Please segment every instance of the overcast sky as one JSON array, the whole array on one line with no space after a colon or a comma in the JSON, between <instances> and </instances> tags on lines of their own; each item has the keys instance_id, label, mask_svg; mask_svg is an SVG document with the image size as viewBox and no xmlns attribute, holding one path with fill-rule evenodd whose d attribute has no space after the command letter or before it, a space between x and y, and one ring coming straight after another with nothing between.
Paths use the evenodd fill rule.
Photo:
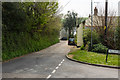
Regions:
<instances>
[{"instance_id":1,"label":"overcast sky","mask_svg":"<svg viewBox=\"0 0 120 80\"><path fill-rule=\"evenodd\" d=\"M88 17L89 14L91 14L91 0L58 0L60 5L61 7L62 5L62 11L60 13L66 14L68 10L73 11L79 14L77 15L83 17ZM108 0L108 9L112 11L113 10L117 12L118 10L118 3L120 0ZM93 10L95 6L98 8L104 8L105 4L105 0L93 0Z\"/></svg>"}]
</instances>

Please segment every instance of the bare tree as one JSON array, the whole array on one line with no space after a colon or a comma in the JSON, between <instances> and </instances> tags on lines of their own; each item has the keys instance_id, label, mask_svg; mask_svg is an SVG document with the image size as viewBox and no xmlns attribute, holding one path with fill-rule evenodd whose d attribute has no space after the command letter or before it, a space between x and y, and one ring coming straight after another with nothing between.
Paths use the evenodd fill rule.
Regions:
<instances>
[{"instance_id":1,"label":"bare tree","mask_svg":"<svg viewBox=\"0 0 120 80\"><path fill-rule=\"evenodd\" d=\"M108 18L107 22L108 26L107 27L107 40L103 39L105 38L105 27L106 29L105 24L105 10L101 8L100 7L98 14L93 16L93 26L95 31L99 34L101 38L101 42L111 48L115 48L115 40L114 35L115 29L117 25L117 19L118 21L117 17L118 18L116 15L116 11L115 10L111 10L108 12L108 16L107 20ZM91 24L91 15L90 17L87 21L86 24L87 22L86 26L87 24L90 28L91 26L90 22ZM105 44L106 43L108 44Z\"/></svg>"}]
</instances>

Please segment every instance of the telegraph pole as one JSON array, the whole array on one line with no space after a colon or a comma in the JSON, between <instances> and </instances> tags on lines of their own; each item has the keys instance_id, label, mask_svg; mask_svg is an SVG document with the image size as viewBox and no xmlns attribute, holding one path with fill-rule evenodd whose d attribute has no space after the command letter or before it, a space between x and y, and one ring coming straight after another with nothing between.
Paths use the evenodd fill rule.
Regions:
<instances>
[{"instance_id":1,"label":"telegraph pole","mask_svg":"<svg viewBox=\"0 0 120 80\"><path fill-rule=\"evenodd\" d=\"M93 1L91 0L91 49L92 47L92 43L93 45L92 38L92 34L93 22Z\"/></svg>"},{"instance_id":2,"label":"telegraph pole","mask_svg":"<svg viewBox=\"0 0 120 80\"><path fill-rule=\"evenodd\" d=\"M108 0L106 0L105 5L105 39L107 36L107 22L108 12L107 14L108 10Z\"/></svg>"},{"instance_id":3,"label":"telegraph pole","mask_svg":"<svg viewBox=\"0 0 120 80\"><path fill-rule=\"evenodd\" d=\"M105 28L104 26L105 32L105 43L107 43L107 22L108 12L107 14L108 10L108 0L106 0L105 5ZM108 56L108 52L107 50L106 59L106 63L107 61Z\"/></svg>"}]
</instances>

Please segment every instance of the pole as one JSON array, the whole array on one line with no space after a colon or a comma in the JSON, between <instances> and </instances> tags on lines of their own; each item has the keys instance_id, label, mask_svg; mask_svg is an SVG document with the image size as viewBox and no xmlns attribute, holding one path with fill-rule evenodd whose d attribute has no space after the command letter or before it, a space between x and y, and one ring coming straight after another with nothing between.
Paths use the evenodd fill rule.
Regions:
<instances>
[{"instance_id":1,"label":"pole","mask_svg":"<svg viewBox=\"0 0 120 80\"><path fill-rule=\"evenodd\" d=\"M108 15L107 17L108 13L107 14L108 10L108 0L106 0L105 5L105 28L106 26L105 31L105 39L107 35L107 19Z\"/></svg>"},{"instance_id":2,"label":"pole","mask_svg":"<svg viewBox=\"0 0 120 80\"><path fill-rule=\"evenodd\" d=\"M92 47L92 43L93 45L92 40L92 33L93 21L93 1L91 0L91 49Z\"/></svg>"},{"instance_id":3,"label":"pole","mask_svg":"<svg viewBox=\"0 0 120 80\"><path fill-rule=\"evenodd\" d=\"M108 10L108 0L106 0L105 5L105 40L107 41L107 20L108 12L107 14ZM107 50L106 58L106 62L107 62L108 52ZM108 42L106 42L106 43L107 43Z\"/></svg>"}]
</instances>

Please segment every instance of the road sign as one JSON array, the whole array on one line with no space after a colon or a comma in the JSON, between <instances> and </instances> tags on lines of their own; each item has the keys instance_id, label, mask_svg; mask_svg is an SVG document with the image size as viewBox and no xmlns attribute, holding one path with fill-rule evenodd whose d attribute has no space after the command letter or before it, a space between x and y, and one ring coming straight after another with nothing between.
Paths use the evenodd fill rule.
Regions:
<instances>
[{"instance_id":1,"label":"road sign","mask_svg":"<svg viewBox=\"0 0 120 80\"><path fill-rule=\"evenodd\" d=\"M120 54L120 50L116 50L108 49L106 57L106 63L107 61L108 55L109 53L116 54Z\"/></svg>"},{"instance_id":2,"label":"road sign","mask_svg":"<svg viewBox=\"0 0 120 80\"><path fill-rule=\"evenodd\" d=\"M114 50L110 49L109 48L108 53L115 53L120 54L120 50Z\"/></svg>"}]
</instances>

